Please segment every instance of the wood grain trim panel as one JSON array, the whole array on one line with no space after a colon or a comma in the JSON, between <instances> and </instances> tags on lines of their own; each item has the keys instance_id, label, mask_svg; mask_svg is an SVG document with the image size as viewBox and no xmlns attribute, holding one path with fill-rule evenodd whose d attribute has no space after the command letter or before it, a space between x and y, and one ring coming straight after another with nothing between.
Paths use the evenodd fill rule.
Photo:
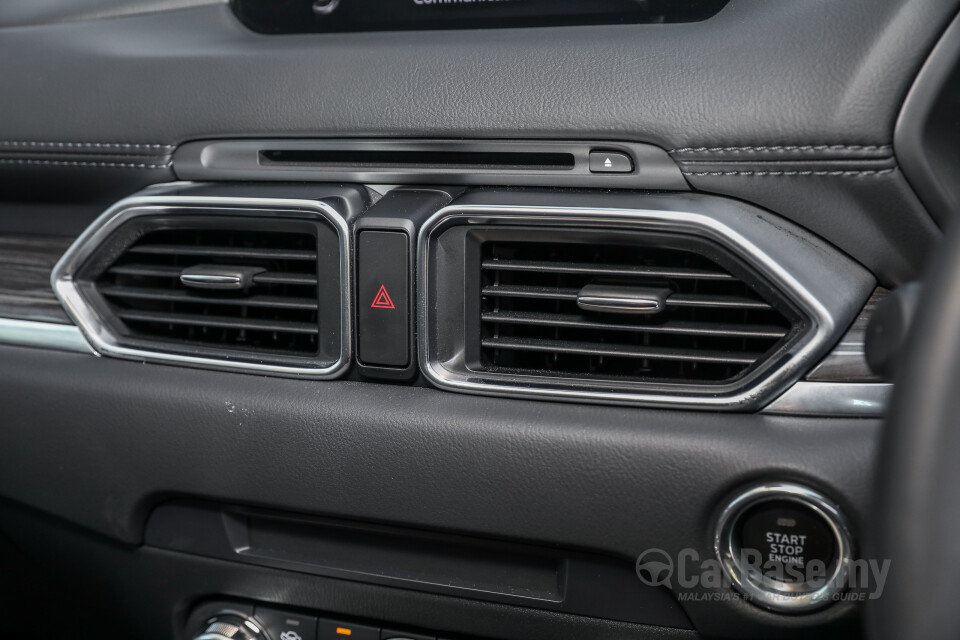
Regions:
<instances>
[{"instance_id":1,"label":"wood grain trim panel","mask_svg":"<svg viewBox=\"0 0 960 640\"><path fill-rule=\"evenodd\" d=\"M50 286L50 274L54 265L74 240L68 237L2 234L0 238L0 317L65 324L71 323Z\"/></svg>"}]
</instances>

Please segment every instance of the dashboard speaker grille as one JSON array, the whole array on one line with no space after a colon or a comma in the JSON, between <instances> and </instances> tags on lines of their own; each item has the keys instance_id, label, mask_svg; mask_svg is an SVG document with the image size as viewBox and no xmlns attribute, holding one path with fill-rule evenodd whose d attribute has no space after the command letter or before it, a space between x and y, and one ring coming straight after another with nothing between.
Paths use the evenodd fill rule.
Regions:
<instances>
[{"instance_id":1,"label":"dashboard speaker grille","mask_svg":"<svg viewBox=\"0 0 960 640\"><path fill-rule=\"evenodd\" d=\"M758 286L706 254L718 255L718 249L669 238L648 240L639 244L600 244L576 242L496 241L481 244L480 369L487 372L647 382L717 384L731 384L775 353L800 327L801 320L773 296L765 296ZM586 299L594 292L606 293L608 299L599 305ZM628 306L647 297L655 300L639 311Z\"/></svg>"},{"instance_id":2,"label":"dashboard speaker grille","mask_svg":"<svg viewBox=\"0 0 960 640\"><path fill-rule=\"evenodd\" d=\"M318 240L315 234L234 228L225 220L222 228L165 229L150 232L124 251L96 282L97 289L132 336L227 348L315 356L318 350ZM242 272L250 275L247 280L230 289L194 288L180 280L185 270L202 266L213 272Z\"/></svg>"}]
</instances>

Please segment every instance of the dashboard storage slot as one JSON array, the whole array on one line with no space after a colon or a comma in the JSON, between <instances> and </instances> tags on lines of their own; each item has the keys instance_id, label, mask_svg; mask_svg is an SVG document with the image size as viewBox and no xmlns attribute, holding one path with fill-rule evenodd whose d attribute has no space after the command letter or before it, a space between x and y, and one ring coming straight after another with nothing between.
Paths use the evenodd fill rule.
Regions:
<instances>
[{"instance_id":1,"label":"dashboard storage slot","mask_svg":"<svg viewBox=\"0 0 960 640\"><path fill-rule=\"evenodd\" d=\"M375 523L357 522L182 500L165 503L156 508L148 521L145 539L148 546L237 562L344 580L464 598L630 622L690 629L690 622L668 589L646 585L636 578L634 558L617 558L593 553Z\"/></svg>"}]
</instances>

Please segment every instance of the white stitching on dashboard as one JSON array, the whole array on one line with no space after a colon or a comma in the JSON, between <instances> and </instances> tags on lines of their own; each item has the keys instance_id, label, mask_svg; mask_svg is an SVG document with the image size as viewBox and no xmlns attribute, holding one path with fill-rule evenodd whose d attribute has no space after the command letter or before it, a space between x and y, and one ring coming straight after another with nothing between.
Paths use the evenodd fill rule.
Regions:
<instances>
[{"instance_id":1,"label":"white stitching on dashboard","mask_svg":"<svg viewBox=\"0 0 960 640\"><path fill-rule=\"evenodd\" d=\"M138 143L115 143L93 142L55 142L33 141L0 141L0 146L13 147L39 147L62 148L97 149L149 149L161 151L174 149L175 145Z\"/></svg>"},{"instance_id":2,"label":"white stitching on dashboard","mask_svg":"<svg viewBox=\"0 0 960 640\"><path fill-rule=\"evenodd\" d=\"M892 151L892 145L789 145L767 146L745 146L723 147L689 147L669 150L669 153L700 152L707 153L740 152L780 152L803 151Z\"/></svg>"},{"instance_id":3,"label":"white stitching on dashboard","mask_svg":"<svg viewBox=\"0 0 960 640\"><path fill-rule=\"evenodd\" d=\"M895 172L897 168L891 168L880 170L849 170L827 171L730 171L681 172L687 176L749 176L756 177L799 176L825 176L832 177L839 176L843 177L848 176L874 176L887 174Z\"/></svg>"},{"instance_id":4,"label":"white stitching on dashboard","mask_svg":"<svg viewBox=\"0 0 960 640\"><path fill-rule=\"evenodd\" d=\"M115 168L144 169L166 169L172 166L171 162L160 164L111 162L81 161L36 160L32 159L4 159L0 158L0 164L35 165L69 166L92 167Z\"/></svg>"}]
</instances>

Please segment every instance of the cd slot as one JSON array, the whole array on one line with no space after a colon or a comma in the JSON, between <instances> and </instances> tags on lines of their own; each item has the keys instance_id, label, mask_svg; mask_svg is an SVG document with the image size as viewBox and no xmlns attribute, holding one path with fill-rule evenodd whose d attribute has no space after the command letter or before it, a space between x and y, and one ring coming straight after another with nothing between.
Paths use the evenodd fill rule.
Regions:
<instances>
[{"instance_id":1,"label":"cd slot","mask_svg":"<svg viewBox=\"0 0 960 640\"><path fill-rule=\"evenodd\" d=\"M230 3L238 18L250 29L264 34L360 32L449 29L516 28L614 24L657 24L701 21L713 17L727 4L728 0L528 0L510 2L486 0L359 0L235 0Z\"/></svg>"},{"instance_id":2,"label":"cd slot","mask_svg":"<svg viewBox=\"0 0 960 640\"><path fill-rule=\"evenodd\" d=\"M570 171L575 168L575 157L569 153L490 152L446 151L413 151L320 149L290 150L264 150L260 154L260 165L305 166L336 168L347 168L354 167L394 169L398 168L419 169L430 168L480 171L485 170L508 171L521 170Z\"/></svg>"}]
</instances>

